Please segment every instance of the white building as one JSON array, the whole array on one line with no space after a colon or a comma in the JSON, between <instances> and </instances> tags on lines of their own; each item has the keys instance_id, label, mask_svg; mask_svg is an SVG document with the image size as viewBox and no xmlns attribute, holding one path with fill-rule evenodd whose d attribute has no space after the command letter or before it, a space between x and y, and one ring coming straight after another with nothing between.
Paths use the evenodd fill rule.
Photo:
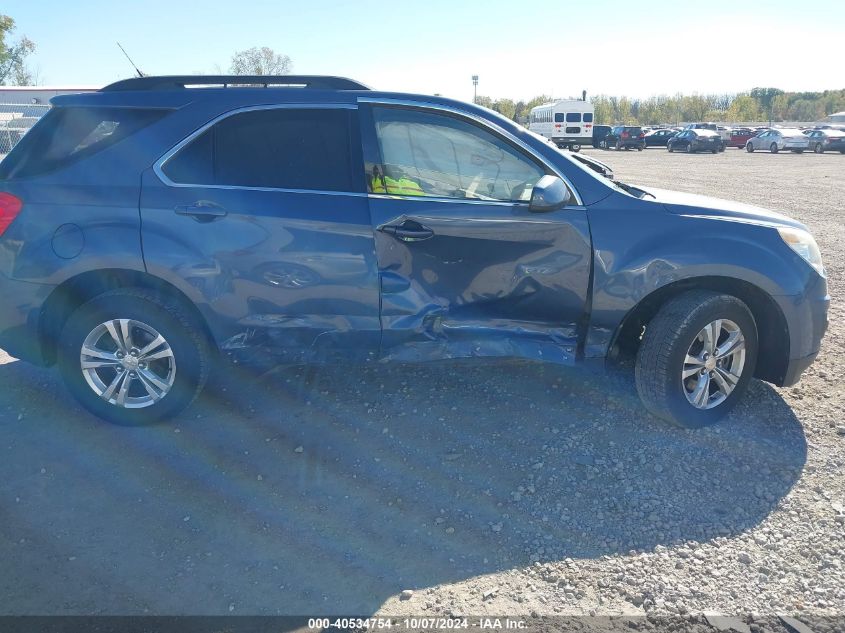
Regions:
<instances>
[{"instance_id":1,"label":"white building","mask_svg":"<svg viewBox=\"0 0 845 633\"><path fill-rule=\"evenodd\" d=\"M52 97L64 94L70 94L84 92L90 92L98 90L99 86L0 86L0 104L17 104L40 105L49 105L49 101Z\"/></svg>"}]
</instances>

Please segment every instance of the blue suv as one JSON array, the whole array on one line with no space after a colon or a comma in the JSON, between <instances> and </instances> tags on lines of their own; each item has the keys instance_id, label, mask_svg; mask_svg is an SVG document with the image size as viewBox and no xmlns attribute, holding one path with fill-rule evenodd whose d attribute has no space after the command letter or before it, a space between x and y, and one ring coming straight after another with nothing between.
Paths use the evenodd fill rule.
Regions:
<instances>
[{"instance_id":1,"label":"blue suv","mask_svg":"<svg viewBox=\"0 0 845 633\"><path fill-rule=\"evenodd\" d=\"M656 415L689 428L715 422L737 402L752 376L780 385L792 385L817 354L827 324L828 290L818 247L804 226L788 217L751 206L621 183L596 161L577 160L505 118L483 108L438 97L379 92L345 78L307 76L260 77L180 76L128 79L88 94L61 96L0 165L0 346L21 359L58 366L70 391L91 413L116 423L141 424L177 414L202 391L217 350L271 349L283 363L383 359L409 362L462 357L514 357L570 365L599 363L634 353L636 386L645 406Z\"/></svg>"}]
</instances>

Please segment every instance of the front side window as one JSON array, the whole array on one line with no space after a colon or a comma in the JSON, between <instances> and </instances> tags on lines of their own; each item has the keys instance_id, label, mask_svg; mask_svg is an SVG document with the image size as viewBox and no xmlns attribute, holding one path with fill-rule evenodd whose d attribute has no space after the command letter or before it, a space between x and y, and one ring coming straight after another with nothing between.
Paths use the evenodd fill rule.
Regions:
<instances>
[{"instance_id":1,"label":"front side window","mask_svg":"<svg viewBox=\"0 0 845 633\"><path fill-rule=\"evenodd\" d=\"M566 121L570 123L576 122L581 122L581 114L579 113L567 113L566 116Z\"/></svg>"},{"instance_id":2,"label":"front side window","mask_svg":"<svg viewBox=\"0 0 845 633\"><path fill-rule=\"evenodd\" d=\"M546 172L542 166L498 136L476 125L455 117L412 110L378 107L373 109L374 119L382 164L374 167L368 177L370 192L403 195L440 197L472 200L511 201L529 201L532 188Z\"/></svg>"},{"instance_id":3,"label":"front side window","mask_svg":"<svg viewBox=\"0 0 845 633\"><path fill-rule=\"evenodd\" d=\"M272 108L243 112L224 118L193 140L163 165L163 171L172 181L183 184L328 191L353 191L351 151L351 111L347 109L314 109Z\"/></svg>"}]
</instances>

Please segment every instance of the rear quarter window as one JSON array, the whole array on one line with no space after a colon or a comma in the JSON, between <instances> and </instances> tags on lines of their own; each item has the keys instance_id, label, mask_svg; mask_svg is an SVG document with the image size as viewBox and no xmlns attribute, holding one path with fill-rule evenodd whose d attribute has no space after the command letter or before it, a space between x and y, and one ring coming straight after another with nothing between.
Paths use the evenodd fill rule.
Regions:
<instances>
[{"instance_id":1,"label":"rear quarter window","mask_svg":"<svg viewBox=\"0 0 845 633\"><path fill-rule=\"evenodd\" d=\"M219 121L192 140L162 165L162 171L173 183L197 186L227 186L281 189L314 190L346 192L359 190L353 183L352 152L352 116L349 110L341 108L267 108L233 114Z\"/></svg>"},{"instance_id":2,"label":"rear quarter window","mask_svg":"<svg viewBox=\"0 0 845 633\"><path fill-rule=\"evenodd\" d=\"M51 172L92 156L126 138L163 117L168 110L104 107L56 107L46 114L21 140L0 164L0 179L23 178L35 176Z\"/></svg>"}]
</instances>

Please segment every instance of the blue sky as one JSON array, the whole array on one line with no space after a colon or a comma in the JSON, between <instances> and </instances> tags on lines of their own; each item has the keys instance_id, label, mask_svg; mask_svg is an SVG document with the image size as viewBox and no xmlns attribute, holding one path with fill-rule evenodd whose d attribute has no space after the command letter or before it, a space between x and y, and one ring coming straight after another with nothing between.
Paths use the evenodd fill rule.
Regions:
<instances>
[{"instance_id":1,"label":"blue sky","mask_svg":"<svg viewBox=\"0 0 845 633\"><path fill-rule=\"evenodd\" d=\"M472 98L471 74L480 75L479 94L520 99L543 93L560 98L587 92L646 97L653 94L735 92L757 86L774 86L789 90L845 89L845 75L835 70L842 60L841 43L845 37L845 2L822 0L803 12L795 1L683 3L660 0L619 1L597 0L522 2L512 0L403 2L396 0L346 2L335 0L289 2L198 0L191 2L148 0L138 2L91 0L4 0L1 11L17 20L16 36L26 35L39 46L32 62L42 85L101 85L131 75L133 71L114 43L119 40L144 73L171 74L227 69L233 52L254 46L268 46L293 58L294 73L347 75L380 89L442 94L467 101Z\"/></svg>"}]
</instances>

